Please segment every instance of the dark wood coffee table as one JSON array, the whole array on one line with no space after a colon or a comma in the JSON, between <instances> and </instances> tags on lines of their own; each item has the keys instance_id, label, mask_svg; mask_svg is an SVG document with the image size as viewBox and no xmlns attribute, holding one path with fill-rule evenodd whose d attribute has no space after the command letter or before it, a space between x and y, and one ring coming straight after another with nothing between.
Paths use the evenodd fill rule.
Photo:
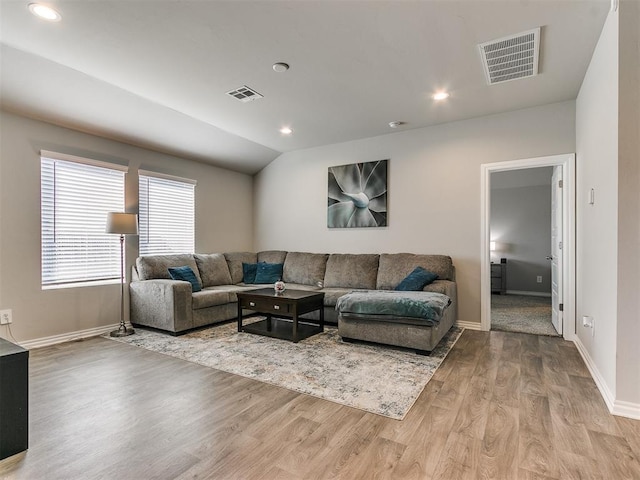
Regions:
<instances>
[{"instance_id":1,"label":"dark wood coffee table","mask_svg":"<svg viewBox=\"0 0 640 480\"><path fill-rule=\"evenodd\" d=\"M291 341L295 343L316 334L324 331L324 310L323 305L324 293L320 292L297 290L287 290L280 294L276 294L273 288L261 288L237 293L238 303L238 331L258 334ZM243 325L243 309L252 310L266 316L265 320ZM319 322L306 319L299 319L299 315L319 310Z\"/></svg>"}]
</instances>

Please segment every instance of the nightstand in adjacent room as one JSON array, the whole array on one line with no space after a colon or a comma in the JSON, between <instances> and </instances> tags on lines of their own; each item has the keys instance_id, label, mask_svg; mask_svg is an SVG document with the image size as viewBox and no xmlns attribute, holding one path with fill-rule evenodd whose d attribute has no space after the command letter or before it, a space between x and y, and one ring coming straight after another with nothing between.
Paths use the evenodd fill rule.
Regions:
<instances>
[{"instance_id":1,"label":"nightstand in adjacent room","mask_svg":"<svg viewBox=\"0 0 640 480\"><path fill-rule=\"evenodd\" d=\"M491 263L491 293L506 294L506 290L507 272L506 273L507 259L502 257L500 263Z\"/></svg>"}]
</instances>

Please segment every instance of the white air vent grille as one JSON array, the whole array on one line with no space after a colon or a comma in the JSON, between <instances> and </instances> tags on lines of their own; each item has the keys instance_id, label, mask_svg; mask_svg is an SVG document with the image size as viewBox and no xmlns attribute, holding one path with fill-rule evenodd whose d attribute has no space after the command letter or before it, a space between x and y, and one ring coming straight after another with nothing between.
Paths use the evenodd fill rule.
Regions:
<instances>
[{"instance_id":1,"label":"white air vent grille","mask_svg":"<svg viewBox=\"0 0 640 480\"><path fill-rule=\"evenodd\" d=\"M480 52L487 81L489 85L534 76L538 74L540 27L532 30L488 42L478 45Z\"/></svg>"},{"instance_id":2,"label":"white air vent grille","mask_svg":"<svg viewBox=\"0 0 640 480\"><path fill-rule=\"evenodd\" d=\"M226 93L231 96L242 102L247 102L255 100L263 97L264 96L249 87L245 85L245 86L232 90Z\"/></svg>"}]
</instances>

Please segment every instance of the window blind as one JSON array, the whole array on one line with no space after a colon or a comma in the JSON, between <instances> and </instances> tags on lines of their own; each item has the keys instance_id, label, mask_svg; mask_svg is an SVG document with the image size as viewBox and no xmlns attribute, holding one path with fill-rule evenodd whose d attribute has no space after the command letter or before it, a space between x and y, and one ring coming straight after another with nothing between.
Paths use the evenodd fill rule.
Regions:
<instances>
[{"instance_id":1,"label":"window blind","mask_svg":"<svg viewBox=\"0 0 640 480\"><path fill-rule=\"evenodd\" d=\"M120 253L119 236L105 233L107 212L124 211L124 177L126 169L119 166L108 168L102 163L86 159L60 160L73 157L60 155L59 159L41 156L41 225L42 257L42 287L82 282L100 281L120 278Z\"/></svg>"},{"instance_id":2,"label":"window blind","mask_svg":"<svg viewBox=\"0 0 640 480\"><path fill-rule=\"evenodd\" d=\"M173 254L180 253L194 253L195 247L195 182L191 180L172 177L163 176L141 171L139 177L139 255Z\"/></svg>"}]
</instances>

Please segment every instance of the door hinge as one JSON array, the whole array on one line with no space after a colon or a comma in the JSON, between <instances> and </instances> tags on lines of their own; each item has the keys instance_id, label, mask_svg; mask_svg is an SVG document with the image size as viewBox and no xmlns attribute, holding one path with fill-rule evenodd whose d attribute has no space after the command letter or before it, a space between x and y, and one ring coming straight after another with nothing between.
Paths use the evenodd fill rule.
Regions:
<instances>
[{"instance_id":1,"label":"door hinge","mask_svg":"<svg viewBox=\"0 0 640 480\"><path fill-rule=\"evenodd\" d=\"M563 311L563 303L560 303L559 306L559 311Z\"/></svg>"},{"instance_id":2,"label":"door hinge","mask_svg":"<svg viewBox=\"0 0 640 480\"><path fill-rule=\"evenodd\" d=\"M563 180L559 180L559 188L563 188Z\"/></svg>"},{"instance_id":3,"label":"door hinge","mask_svg":"<svg viewBox=\"0 0 640 480\"><path fill-rule=\"evenodd\" d=\"M558 246L559 250L562 250L563 246L563 245L562 241L560 241Z\"/></svg>"}]
</instances>

